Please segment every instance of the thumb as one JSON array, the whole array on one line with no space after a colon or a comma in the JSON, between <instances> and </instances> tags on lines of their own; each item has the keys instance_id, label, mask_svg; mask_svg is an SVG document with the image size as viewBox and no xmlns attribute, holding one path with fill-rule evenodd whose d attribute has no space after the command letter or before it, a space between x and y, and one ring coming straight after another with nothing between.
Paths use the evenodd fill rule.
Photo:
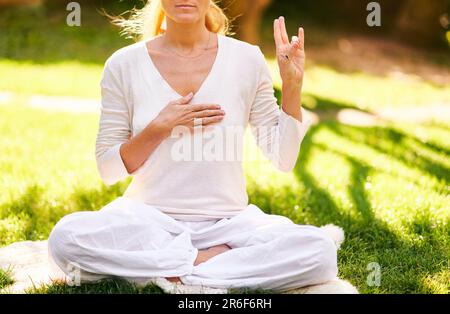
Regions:
<instances>
[{"instance_id":1,"label":"thumb","mask_svg":"<svg viewBox=\"0 0 450 314\"><path fill-rule=\"evenodd\" d=\"M191 100L193 96L193 92L190 92L190 93L183 97L179 99L178 99L177 103L180 104L186 104Z\"/></svg>"}]
</instances>

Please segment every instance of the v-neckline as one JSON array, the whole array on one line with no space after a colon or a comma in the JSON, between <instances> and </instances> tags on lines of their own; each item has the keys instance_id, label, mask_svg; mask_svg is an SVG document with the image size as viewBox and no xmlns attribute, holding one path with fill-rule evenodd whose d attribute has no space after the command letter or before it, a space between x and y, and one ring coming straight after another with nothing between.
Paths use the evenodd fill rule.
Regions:
<instances>
[{"instance_id":1,"label":"v-neckline","mask_svg":"<svg viewBox=\"0 0 450 314\"><path fill-rule=\"evenodd\" d=\"M212 78L215 73L216 69L221 61L221 57L224 49L223 44L222 38L222 34L217 33L217 49L215 58L213 63L207 75L204 79L199 88L194 94L193 96L200 94ZM165 85L168 90L180 98L185 97L178 93L169 83L162 75L154 63L150 54L148 50L147 44L151 39L150 40L142 41L143 52L145 53L145 58L150 66L152 71L156 74L160 81Z\"/></svg>"}]
</instances>

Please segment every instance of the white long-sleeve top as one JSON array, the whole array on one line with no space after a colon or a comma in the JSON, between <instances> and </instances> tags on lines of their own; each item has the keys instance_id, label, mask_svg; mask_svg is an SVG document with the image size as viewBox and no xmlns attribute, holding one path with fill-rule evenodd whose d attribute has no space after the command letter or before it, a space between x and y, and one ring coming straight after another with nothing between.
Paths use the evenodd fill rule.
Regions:
<instances>
[{"instance_id":1,"label":"white long-sleeve top","mask_svg":"<svg viewBox=\"0 0 450 314\"><path fill-rule=\"evenodd\" d=\"M218 51L211 70L190 103L218 103L226 113L224 119L207 132L186 133L166 138L136 171L128 173L119 151L121 145L144 129L168 103L181 97L160 74L147 51L144 40L116 50L106 61L101 81L101 110L96 145L96 160L99 173L105 185L112 185L131 175L133 179L123 195L149 204L176 219L197 220L232 217L248 206L245 177L242 166L243 130L249 125L258 145L265 156L281 171L290 172L296 164L302 140L310 124L303 114L302 123L278 107L273 87L273 81L263 54L259 47L218 33ZM193 144L190 151L186 148L189 143ZM213 152L209 154L201 155L202 151Z\"/></svg>"}]
</instances>

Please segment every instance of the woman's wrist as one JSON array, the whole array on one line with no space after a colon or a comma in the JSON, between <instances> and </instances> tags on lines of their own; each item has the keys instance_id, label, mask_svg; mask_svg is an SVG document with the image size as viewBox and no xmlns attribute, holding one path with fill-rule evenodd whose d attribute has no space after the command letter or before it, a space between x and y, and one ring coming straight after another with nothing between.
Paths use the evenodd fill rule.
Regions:
<instances>
[{"instance_id":1,"label":"woman's wrist","mask_svg":"<svg viewBox=\"0 0 450 314\"><path fill-rule=\"evenodd\" d=\"M298 82L296 81L282 80L282 91L294 93L294 92L301 91L302 89L303 82L302 81Z\"/></svg>"},{"instance_id":2,"label":"woman's wrist","mask_svg":"<svg viewBox=\"0 0 450 314\"><path fill-rule=\"evenodd\" d=\"M284 112L288 114L301 122L302 122L301 111L301 84L295 83L287 83L283 82L282 89L282 108Z\"/></svg>"},{"instance_id":3,"label":"woman's wrist","mask_svg":"<svg viewBox=\"0 0 450 314\"><path fill-rule=\"evenodd\" d=\"M157 140L161 141L167 138L170 134L170 130L167 126L162 123L160 123L155 119L149 123L146 127L145 130L147 137L148 138L152 140L159 139Z\"/></svg>"}]
</instances>

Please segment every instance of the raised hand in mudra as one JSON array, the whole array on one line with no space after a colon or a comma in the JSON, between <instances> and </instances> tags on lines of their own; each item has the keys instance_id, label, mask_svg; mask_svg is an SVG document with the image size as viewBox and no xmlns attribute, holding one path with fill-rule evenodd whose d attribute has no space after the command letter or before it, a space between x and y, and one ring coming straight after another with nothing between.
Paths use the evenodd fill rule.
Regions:
<instances>
[{"instance_id":1,"label":"raised hand in mudra","mask_svg":"<svg viewBox=\"0 0 450 314\"><path fill-rule=\"evenodd\" d=\"M304 31L302 27L298 27L298 36L292 36L290 41L286 29L284 17L280 17L274 20L274 37L276 48L277 59L281 78L284 84L295 85L302 85L303 81L305 61L304 38Z\"/></svg>"}]
</instances>

